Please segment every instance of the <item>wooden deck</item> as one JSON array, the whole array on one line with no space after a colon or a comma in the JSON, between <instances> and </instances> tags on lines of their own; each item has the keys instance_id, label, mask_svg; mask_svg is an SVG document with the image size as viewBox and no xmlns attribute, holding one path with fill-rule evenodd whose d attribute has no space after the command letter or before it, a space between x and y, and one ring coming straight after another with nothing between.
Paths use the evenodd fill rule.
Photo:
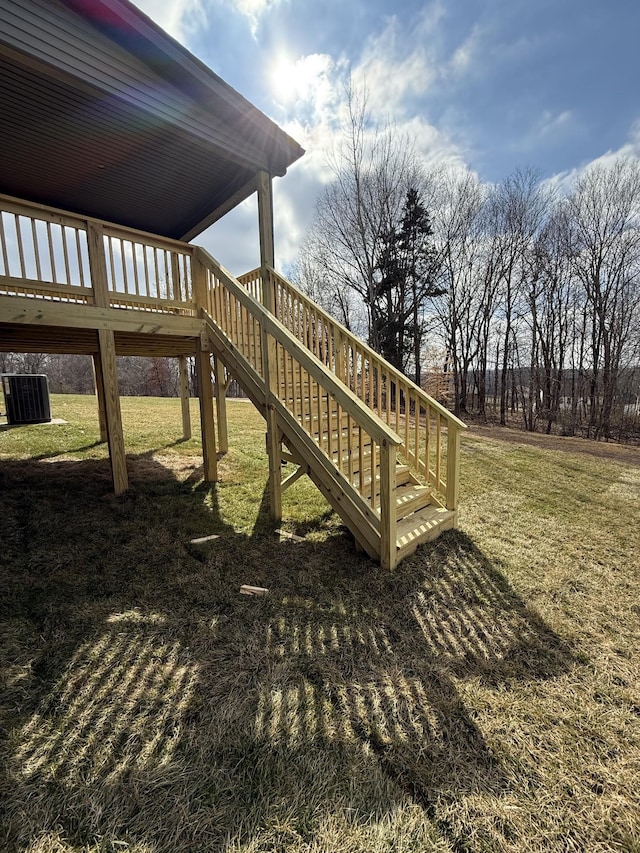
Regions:
<instances>
[{"instance_id":1,"label":"wooden deck","mask_svg":"<svg viewBox=\"0 0 640 853\"><path fill-rule=\"evenodd\" d=\"M465 425L312 302L268 264L236 280L205 251L192 245L0 196L0 346L3 350L90 353L94 358L101 422L109 442L116 492L127 488L126 462L120 417L115 357L120 354L194 356L197 367L206 479L217 479L216 451L227 447L224 389L229 377L235 377L267 421L272 516L279 518L281 493L300 476L308 475L349 527L358 545L385 567L393 567L420 544L455 524L458 494L459 438ZM282 458L297 464L297 472L281 483ZM216 376L216 423L213 416L212 365ZM262 247L262 258L272 256L272 247Z\"/></svg>"}]
</instances>

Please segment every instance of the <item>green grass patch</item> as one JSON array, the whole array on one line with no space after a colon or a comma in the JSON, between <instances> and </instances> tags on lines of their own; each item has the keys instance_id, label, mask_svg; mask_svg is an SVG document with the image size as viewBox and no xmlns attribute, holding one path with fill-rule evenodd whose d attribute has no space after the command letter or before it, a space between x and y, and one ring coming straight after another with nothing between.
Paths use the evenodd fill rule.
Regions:
<instances>
[{"instance_id":1,"label":"green grass patch","mask_svg":"<svg viewBox=\"0 0 640 853\"><path fill-rule=\"evenodd\" d=\"M267 516L264 424L248 402L228 401L230 452L220 460L220 483L203 484L196 410L193 406L194 439L182 443L179 400L123 398L122 404L131 491L117 498L111 494L108 457L98 438L95 404L91 397L53 397L53 415L68 423L0 430L0 590L0 850L10 853L252 851L382 851L462 853L493 851L640 851L640 533L640 466L468 436L463 442L460 526L387 573L355 551L350 536L309 481L302 479L285 494L283 526L306 541L279 541ZM269 588L264 599L238 595L242 583ZM219 537L199 547L189 540L212 534Z\"/></svg>"}]
</instances>

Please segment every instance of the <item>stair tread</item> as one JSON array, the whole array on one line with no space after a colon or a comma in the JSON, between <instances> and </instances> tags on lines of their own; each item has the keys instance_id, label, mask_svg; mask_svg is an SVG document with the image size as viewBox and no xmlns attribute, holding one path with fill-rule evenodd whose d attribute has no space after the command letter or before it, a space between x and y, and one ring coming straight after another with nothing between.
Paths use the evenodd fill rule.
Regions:
<instances>
[{"instance_id":1,"label":"stair tread","mask_svg":"<svg viewBox=\"0 0 640 853\"><path fill-rule=\"evenodd\" d=\"M400 550L433 538L443 529L453 526L456 513L443 507L432 504L402 519L397 525L397 545Z\"/></svg>"},{"instance_id":2,"label":"stair tread","mask_svg":"<svg viewBox=\"0 0 640 853\"><path fill-rule=\"evenodd\" d=\"M412 484L408 484L396 489L396 505L399 520L427 506L431 500L432 490L430 487Z\"/></svg>"}]
</instances>

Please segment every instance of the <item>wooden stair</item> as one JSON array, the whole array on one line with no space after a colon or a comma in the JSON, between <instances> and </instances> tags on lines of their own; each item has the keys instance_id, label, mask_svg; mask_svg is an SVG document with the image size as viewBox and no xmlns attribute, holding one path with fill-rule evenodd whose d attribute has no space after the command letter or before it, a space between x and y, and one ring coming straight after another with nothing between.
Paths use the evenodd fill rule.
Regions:
<instances>
[{"instance_id":1,"label":"wooden stair","mask_svg":"<svg viewBox=\"0 0 640 853\"><path fill-rule=\"evenodd\" d=\"M398 460L395 467L396 543L398 561L412 554L420 544L433 540L443 531L455 526L455 511L444 508L434 493L433 487L422 484L409 465ZM329 430L325 418L323 428L319 430L319 418L308 417L304 420L306 428L318 445L326 444ZM363 447L363 472L362 485L370 490L372 477L371 454L371 445L368 441ZM374 505L380 507L380 467L378 463L374 473L375 491ZM332 447L338 447L338 416L335 412L331 420ZM348 418L344 414L341 419L341 444L346 447L348 443ZM354 467L352 484L357 487L360 482L359 453ZM313 411L318 401L313 398L305 397L307 411ZM339 451L335 450L331 456L335 461ZM290 457L283 457L282 462L290 461ZM300 396L297 408L301 409ZM371 505L371 496L367 500Z\"/></svg>"},{"instance_id":2,"label":"wooden stair","mask_svg":"<svg viewBox=\"0 0 640 853\"><path fill-rule=\"evenodd\" d=\"M250 274L246 288L203 250L197 252L206 271L207 308L202 311L212 353L233 376L267 420L267 445L270 461L270 496L271 504L302 475L308 475L350 529L359 547L390 569L419 546L455 524L456 514L460 421L342 327L287 282L270 270L271 297L263 292L262 303L254 297L260 289L260 271ZM298 466L292 473L282 466L283 461Z\"/></svg>"}]
</instances>

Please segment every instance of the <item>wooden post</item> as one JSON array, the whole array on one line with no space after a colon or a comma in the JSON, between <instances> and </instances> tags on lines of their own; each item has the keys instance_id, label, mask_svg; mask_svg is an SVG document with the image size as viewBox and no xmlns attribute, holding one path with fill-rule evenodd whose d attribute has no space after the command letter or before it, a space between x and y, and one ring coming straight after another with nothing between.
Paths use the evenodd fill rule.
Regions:
<instances>
[{"instance_id":1,"label":"wooden post","mask_svg":"<svg viewBox=\"0 0 640 853\"><path fill-rule=\"evenodd\" d=\"M184 440L190 439L192 434L191 429L190 406L189 381L187 359L184 355L178 358L179 368L180 390L182 418L183 436Z\"/></svg>"},{"instance_id":2,"label":"wooden post","mask_svg":"<svg viewBox=\"0 0 640 853\"><path fill-rule=\"evenodd\" d=\"M257 174L258 208L260 251L260 255L262 278L262 304L275 316L275 303L273 285L271 277L268 273L267 266L274 267L275 263L273 222L273 201L271 177L267 172L260 170Z\"/></svg>"},{"instance_id":3,"label":"wooden post","mask_svg":"<svg viewBox=\"0 0 640 853\"><path fill-rule=\"evenodd\" d=\"M269 459L269 488L270 514L273 521L280 522L282 514L281 466L282 436L277 421L277 415L274 403L276 397L277 365L276 361L277 357L275 340L263 331L264 373L266 392L266 411L267 431L266 442ZM273 222L273 203L271 178L268 173L261 170L257 174L258 208L262 286L262 304L275 316L275 294L269 268L275 265Z\"/></svg>"},{"instance_id":4,"label":"wooden post","mask_svg":"<svg viewBox=\"0 0 640 853\"><path fill-rule=\"evenodd\" d=\"M114 334L112 330L98 329L100 370L103 378L106 425L114 488L115 494L120 494L128 489L128 481L118 385L116 362Z\"/></svg>"},{"instance_id":5,"label":"wooden post","mask_svg":"<svg viewBox=\"0 0 640 853\"><path fill-rule=\"evenodd\" d=\"M396 475L396 447L384 438L380 450L380 513L380 559L382 567L386 569L394 569L397 563L397 538Z\"/></svg>"},{"instance_id":6,"label":"wooden post","mask_svg":"<svg viewBox=\"0 0 640 853\"><path fill-rule=\"evenodd\" d=\"M97 398L99 427L100 433L100 441L104 443L108 441L104 384L101 361L99 357L98 353L94 353L92 358L94 378L95 393Z\"/></svg>"},{"instance_id":7,"label":"wooden post","mask_svg":"<svg viewBox=\"0 0 640 853\"><path fill-rule=\"evenodd\" d=\"M204 468L204 481L213 482L217 481L217 457L213 411L213 397L211 383L211 366L208 342L204 337L197 347L195 359L200 411L201 432ZM192 257L192 274L194 299L197 309L208 309L207 273L197 247Z\"/></svg>"},{"instance_id":8,"label":"wooden post","mask_svg":"<svg viewBox=\"0 0 640 853\"><path fill-rule=\"evenodd\" d=\"M449 422L447 429L447 472L446 495L446 505L447 509L455 511L457 508L459 476L460 438L460 430Z\"/></svg>"},{"instance_id":9,"label":"wooden post","mask_svg":"<svg viewBox=\"0 0 640 853\"><path fill-rule=\"evenodd\" d=\"M225 368L220 358L216 356L214 362L216 409L218 432L218 445L221 453L226 453L228 450L228 432L227 423L226 396L227 386L224 379L225 373Z\"/></svg>"},{"instance_id":10,"label":"wooden post","mask_svg":"<svg viewBox=\"0 0 640 853\"><path fill-rule=\"evenodd\" d=\"M344 358L344 340L342 332L337 329L334 335L334 346L335 350L334 354L335 362L335 373L342 383L347 384L344 373L345 369Z\"/></svg>"},{"instance_id":11,"label":"wooden post","mask_svg":"<svg viewBox=\"0 0 640 853\"><path fill-rule=\"evenodd\" d=\"M217 482L217 459L215 433L213 413L213 397L211 383L211 371L210 352L201 345L196 348L196 366L200 412L204 474L205 482Z\"/></svg>"},{"instance_id":12,"label":"wooden post","mask_svg":"<svg viewBox=\"0 0 640 853\"><path fill-rule=\"evenodd\" d=\"M96 365L97 388L101 386L104 416L111 463L114 488L116 495L128 490L128 481L117 374L114 331L108 329L98 329L98 352L94 361ZM108 281L104 247L102 226L88 222L87 235L88 254L93 292L94 304L101 307L109 307Z\"/></svg>"}]
</instances>

